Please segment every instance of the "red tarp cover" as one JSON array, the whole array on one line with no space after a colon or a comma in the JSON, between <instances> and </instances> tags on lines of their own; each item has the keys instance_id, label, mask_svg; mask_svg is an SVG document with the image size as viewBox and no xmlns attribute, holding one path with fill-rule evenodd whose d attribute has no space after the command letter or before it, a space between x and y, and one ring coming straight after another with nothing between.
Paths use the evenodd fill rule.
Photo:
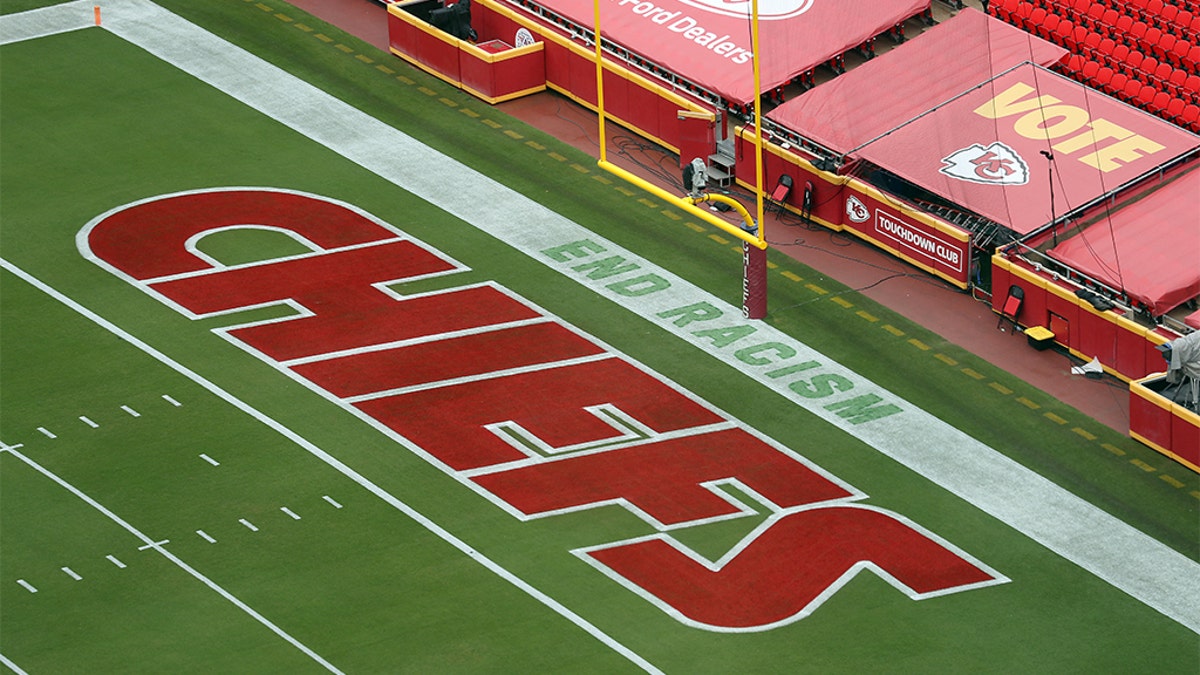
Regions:
<instances>
[{"instance_id":1,"label":"red tarp cover","mask_svg":"<svg viewBox=\"0 0 1200 675\"><path fill-rule=\"evenodd\" d=\"M1066 214L1199 147L1200 137L1049 70L1026 63L1010 71L863 147L856 155L930 191L1024 235L1051 222L1052 195L1055 217ZM1052 153L1053 162L1043 157L1043 152Z\"/></svg>"},{"instance_id":2,"label":"red tarp cover","mask_svg":"<svg viewBox=\"0 0 1200 675\"><path fill-rule=\"evenodd\" d=\"M754 100L750 16L751 2L744 0L600 0L600 26L603 36L669 71L698 84L736 103L746 104ZM932 0L759 0L760 84L764 92L882 33L929 8ZM539 5L586 27L594 27L594 0L537 0Z\"/></svg>"},{"instance_id":3,"label":"red tarp cover","mask_svg":"<svg viewBox=\"0 0 1200 675\"><path fill-rule=\"evenodd\" d=\"M1200 293L1200 169L1194 169L1154 192L1116 212L1051 250L1049 255L1077 270L1114 288L1123 289L1130 297L1147 305L1155 316L1160 316Z\"/></svg>"},{"instance_id":4,"label":"red tarp cover","mask_svg":"<svg viewBox=\"0 0 1200 675\"><path fill-rule=\"evenodd\" d=\"M783 104L767 115L769 119L839 154L846 154L923 113L1008 69L1027 61L1049 66L1060 60L1067 50L974 9L968 7L958 14L877 58L866 63Z\"/></svg>"}]
</instances>

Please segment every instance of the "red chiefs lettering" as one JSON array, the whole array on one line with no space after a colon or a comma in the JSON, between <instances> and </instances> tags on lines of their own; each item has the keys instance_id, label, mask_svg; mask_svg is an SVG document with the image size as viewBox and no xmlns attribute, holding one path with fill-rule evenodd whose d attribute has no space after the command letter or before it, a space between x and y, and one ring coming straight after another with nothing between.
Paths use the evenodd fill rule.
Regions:
<instances>
[{"instance_id":1,"label":"red chiefs lettering","mask_svg":"<svg viewBox=\"0 0 1200 675\"><path fill-rule=\"evenodd\" d=\"M79 239L86 255L195 318L273 304L294 306L296 316L234 328L227 334L324 391L331 400L360 411L413 444L453 477L471 482L520 520L618 503L644 519L657 534L634 541L599 543L576 554L684 622L715 630L760 630L805 616L857 571L869 568L915 599L1000 582L1004 578L901 517L883 510L849 503L866 496L694 399L648 371L491 283L409 296L390 290L387 284L463 270L455 263L346 205L291 192L245 189L178 194L136 204L100 217ZM223 267L200 254L195 245L204 234L248 224L286 230L314 252L267 263ZM752 512L717 486L731 484L774 515L722 560L709 564L668 535L671 529Z\"/></svg>"}]
</instances>

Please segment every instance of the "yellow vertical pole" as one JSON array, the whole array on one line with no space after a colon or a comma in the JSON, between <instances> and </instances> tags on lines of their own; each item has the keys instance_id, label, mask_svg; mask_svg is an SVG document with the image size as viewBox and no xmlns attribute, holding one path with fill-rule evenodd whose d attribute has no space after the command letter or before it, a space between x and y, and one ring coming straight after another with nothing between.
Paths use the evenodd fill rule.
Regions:
<instances>
[{"instance_id":1,"label":"yellow vertical pole","mask_svg":"<svg viewBox=\"0 0 1200 675\"><path fill-rule=\"evenodd\" d=\"M600 0L594 0L594 38L596 73L600 158L600 162L606 162L606 149L605 126L606 119L604 106L603 85L603 63L601 39L600 6Z\"/></svg>"},{"instance_id":2,"label":"yellow vertical pole","mask_svg":"<svg viewBox=\"0 0 1200 675\"><path fill-rule=\"evenodd\" d=\"M762 143L763 135L761 101L761 78L760 67L761 57L758 26L758 0L751 0L751 45L753 53L752 63L753 67L755 144L756 198L756 208L757 236L761 247L766 243L764 219L763 174Z\"/></svg>"}]
</instances>

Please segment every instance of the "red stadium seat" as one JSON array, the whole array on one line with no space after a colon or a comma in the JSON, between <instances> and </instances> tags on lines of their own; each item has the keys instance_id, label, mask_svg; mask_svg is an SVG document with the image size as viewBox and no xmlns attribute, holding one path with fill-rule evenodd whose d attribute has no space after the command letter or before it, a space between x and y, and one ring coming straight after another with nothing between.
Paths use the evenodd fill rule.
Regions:
<instances>
[{"instance_id":1,"label":"red stadium seat","mask_svg":"<svg viewBox=\"0 0 1200 675\"><path fill-rule=\"evenodd\" d=\"M1084 28L1083 38L1079 45L1079 49L1082 53L1093 54L1098 53L1100 43L1104 38L1097 32Z\"/></svg>"},{"instance_id":2,"label":"red stadium seat","mask_svg":"<svg viewBox=\"0 0 1200 675\"><path fill-rule=\"evenodd\" d=\"M1143 52L1152 53L1163 33L1162 30L1152 25L1148 25L1145 34L1138 39Z\"/></svg>"},{"instance_id":3,"label":"red stadium seat","mask_svg":"<svg viewBox=\"0 0 1200 675\"><path fill-rule=\"evenodd\" d=\"M1091 86L1100 90L1106 90L1115 75L1115 71L1111 68L1106 66L1101 66L1092 80Z\"/></svg>"},{"instance_id":4,"label":"red stadium seat","mask_svg":"<svg viewBox=\"0 0 1200 675\"><path fill-rule=\"evenodd\" d=\"M1111 36L1118 20L1120 13L1115 9L1110 7L1104 10L1100 23Z\"/></svg>"},{"instance_id":5,"label":"red stadium seat","mask_svg":"<svg viewBox=\"0 0 1200 675\"><path fill-rule=\"evenodd\" d=\"M1114 37L1120 40L1124 40L1126 35L1134 23L1134 20L1132 16L1128 14L1121 14L1113 25L1114 30L1113 31Z\"/></svg>"},{"instance_id":6,"label":"red stadium seat","mask_svg":"<svg viewBox=\"0 0 1200 675\"><path fill-rule=\"evenodd\" d=\"M1152 103L1156 96L1159 92L1157 88L1149 84L1143 84L1139 90L1132 94L1130 101L1139 107L1149 110ZM1128 84L1126 91L1129 89Z\"/></svg>"},{"instance_id":7,"label":"red stadium seat","mask_svg":"<svg viewBox=\"0 0 1200 675\"><path fill-rule=\"evenodd\" d=\"M1157 60L1151 56L1145 56L1137 69L1138 77L1145 80L1151 79L1159 64Z\"/></svg>"},{"instance_id":8,"label":"red stadium seat","mask_svg":"<svg viewBox=\"0 0 1200 675\"><path fill-rule=\"evenodd\" d=\"M1109 65L1123 64L1129 55L1130 51L1129 46L1122 44L1117 44L1114 48L1109 61Z\"/></svg>"},{"instance_id":9,"label":"red stadium seat","mask_svg":"<svg viewBox=\"0 0 1200 675\"><path fill-rule=\"evenodd\" d=\"M1162 113L1162 116L1167 119L1173 121L1180 115L1187 104L1183 99L1175 97L1170 98L1170 99Z\"/></svg>"},{"instance_id":10,"label":"red stadium seat","mask_svg":"<svg viewBox=\"0 0 1200 675\"><path fill-rule=\"evenodd\" d=\"M1193 72L1200 72L1200 45L1192 45L1187 54L1182 61L1182 65Z\"/></svg>"},{"instance_id":11,"label":"red stadium seat","mask_svg":"<svg viewBox=\"0 0 1200 675\"><path fill-rule=\"evenodd\" d=\"M1111 96L1115 96L1119 94L1129 80L1129 76L1125 73L1121 72L1114 72L1106 83L1100 85L1100 90ZM1097 79L1099 79L1099 73L1097 73Z\"/></svg>"},{"instance_id":12,"label":"red stadium seat","mask_svg":"<svg viewBox=\"0 0 1200 675\"><path fill-rule=\"evenodd\" d=\"M1185 70L1177 68L1173 68L1166 81L1166 90L1170 92L1174 96L1183 98L1185 96L1184 91L1188 75Z\"/></svg>"},{"instance_id":13,"label":"red stadium seat","mask_svg":"<svg viewBox=\"0 0 1200 675\"><path fill-rule=\"evenodd\" d=\"M1111 59L1116 47L1115 41L1109 37L1104 37L1100 39L1095 50L1097 54L1105 60Z\"/></svg>"},{"instance_id":14,"label":"red stadium seat","mask_svg":"<svg viewBox=\"0 0 1200 675\"><path fill-rule=\"evenodd\" d=\"M1194 103L1200 103L1200 75L1194 74L1189 74L1184 84L1181 89L1181 96L1186 99L1190 99Z\"/></svg>"},{"instance_id":15,"label":"red stadium seat","mask_svg":"<svg viewBox=\"0 0 1200 675\"><path fill-rule=\"evenodd\" d=\"M1174 66L1170 63L1162 62L1158 66L1154 72L1153 79L1159 89L1165 90L1167 84L1170 80L1175 70Z\"/></svg>"},{"instance_id":16,"label":"red stadium seat","mask_svg":"<svg viewBox=\"0 0 1200 675\"><path fill-rule=\"evenodd\" d=\"M1179 40L1172 34L1164 31L1151 51L1161 60L1169 59L1172 55L1172 50L1175 43Z\"/></svg>"},{"instance_id":17,"label":"red stadium seat","mask_svg":"<svg viewBox=\"0 0 1200 675\"><path fill-rule=\"evenodd\" d=\"M1172 4L1166 4L1159 13L1159 17L1160 25L1167 29L1168 26L1175 24L1180 8Z\"/></svg>"},{"instance_id":18,"label":"red stadium seat","mask_svg":"<svg viewBox=\"0 0 1200 675\"><path fill-rule=\"evenodd\" d=\"M1045 9L1040 7L1033 7L1025 21L1025 23L1022 27L1028 32L1032 33L1036 33L1038 28L1047 17L1047 13Z\"/></svg>"},{"instance_id":19,"label":"red stadium seat","mask_svg":"<svg viewBox=\"0 0 1200 675\"><path fill-rule=\"evenodd\" d=\"M1143 21L1136 20L1124 34L1125 41L1132 47L1138 47L1142 38L1145 34L1148 27Z\"/></svg>"},{"instance_id":20,"label":"red stadium seat","mask_svg":"<svg viewBox=\"0 0 1200 675\"><path fill-rule=\"evenodd\" d=\"M1171 95L1164 91L1157 90L1147 107L1149 111L1157 115L1163 115L1171 101L1176 100Z\"/></svg>"},{"instance_id":21,"label":"red stadium seat","mask_svg":"<svg viewBox=\"0 0 1200 675\"><path fill-rule=\"evenodd\" d=\"M1171 54L1168 59L1177 65L1182 67L1192 46L1186 39L1181 38L1176 40L1172 48Z\"/></svg>"},{"instance_id":22,"label":"red stadium seat","mask_svg":"<svg viewBox=\"0 0 1200 675\"><path fill-rule=\"evenodd\" d=\"M1054 32L1050 39L1061 46L1066 46L1074 30L1074 26L1073 22L1067 19L1062 19L1057 25Z\"/></svg>"},{"instance_id":23,"label":"red stadium seat","mask_svg":"<svg viewBox=\"0 0 1200 675\"><path fill-rule=\"evenodd\" d=\"M1172 31L1179 36L1183 37L1187 35L1187 31L1191 29L1191 24L1193 17L1193 13L1186 9L1181 9L1171 26Z\"/></svg>"},{"instance_id":24,"label":"red stadium seat","mask_svg":"<svg viewBox=\"0 0 1200 675\"><path fill-rule=\"evenodd\" d=\"M1082 67L1077 72L1079 80L1086 84L1093 85L1096 74L1100 71L1101 66L1097 61L1087 59L1083 60Z\"/></svg>"},{"instance_id":25,"label":"red stadium seat","mask_svg":"<svg viewBox=\"0 0 1200 675\"><path fill-rule=\"evenodd\" d=\"M1046 15L1040 24L1032 32L1043 39L1048 40L1052 39L1055 30L1062 19L1059 15L1050 13Z\"/></svg>"},{"instance_id":26,"label":"red stadium seat","mask_svg":"<svg viewBox=\"0 0 1200 675\"><path fill-rule=\"evenodd\" d=\"M1121 91L1118 93L1118 97L1128 102L1136 102L1138 96L1144 87L1148 86L1138 79L1130 78L1125 84Z\"/></svg>"},{"instance_id":27,"label":"red stadium seat","mask_svg":"<svg viewBox=\"0 0 1200 675\"><path fill-rule=\"evenodd\" d=\"M1163 0L1148 0L1145 5L1144 11L1146 15L1156 17L1161 13L1164 4Z\"/></svg>"},{"instance_id":28,"label":"red stadium seat","mask_svg":"<svg viewBox=\"0 0 1200 675\"><path fill-rule=\"evenodd\" d=\"M1123 61L1123 70L1136 71L1140 69L1143 61L1145 59L1145 55L1135 49L1131 49Z\"/></svg>"},{"instance_id":29,"label":"red stadium seat","mask_svg":"<svg viewBox=\"0 0 1200 675\"><path fill-rule=\"evenodd\" d=\"M1176 117L1176 123L1183 127L1188 128L1194 131L1200 131L1200 106L1193 103L1186 105L1180 115Z\"/></svg>"}]
</instances>

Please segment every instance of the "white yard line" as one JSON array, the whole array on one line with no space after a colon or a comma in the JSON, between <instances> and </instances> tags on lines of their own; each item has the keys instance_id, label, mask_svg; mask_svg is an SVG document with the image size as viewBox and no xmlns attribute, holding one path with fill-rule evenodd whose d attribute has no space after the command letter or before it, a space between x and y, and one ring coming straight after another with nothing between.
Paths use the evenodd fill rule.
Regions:
<instances>
[{"instance_id":1,"label":"white yard line","mask_svg":"<svg viewBox=\"0 0 1200 675\"><path fill-rule=\"evenodd\" d=\"M331 672L340 673L342 672L312 650L274 624L245 603L168 551L155 541L107 508L62 478L25 456L12 446L0 446L0 452L7 452L64 489L82 500L143 542L143 549L149 548L154 550L220 595ZM82 578L68 567L63 567L62 571L77 581Z\"/></svg>"},{"instance_id":2,"label":"white yard line","mask_svg":"<svg viewBox=\"0 0 1200 675\"><path fill-rule=\"evenodd\" d=\"M601 238L591 232L310 85L144 0L111 0L106 3L103 27L373 172L533 257L745 372L765 386L856 437L1167 616L1200 634L1200 565L812 349L792 337L763 324L743 321L739 310L652 263ZM705 303L719 312L703 329L752 330L755 340L786 345L797 358L820 361L822 372L847 378L858 392L869 392L900 405L902 412L857 426L816 401L796 396L785 380L768 378L763 369L748 369L732 349L713 349L710 340L660 315L695 303ZM544 251L587 240L637 266L639 274L652 275L666 283L662 291L635 297L609 279L595 280L571 272L571 263L551 258ZM68 5L91 8L90 1ZM0 27L0 37L12 33Z\"/></svg>"}]
</instances>

